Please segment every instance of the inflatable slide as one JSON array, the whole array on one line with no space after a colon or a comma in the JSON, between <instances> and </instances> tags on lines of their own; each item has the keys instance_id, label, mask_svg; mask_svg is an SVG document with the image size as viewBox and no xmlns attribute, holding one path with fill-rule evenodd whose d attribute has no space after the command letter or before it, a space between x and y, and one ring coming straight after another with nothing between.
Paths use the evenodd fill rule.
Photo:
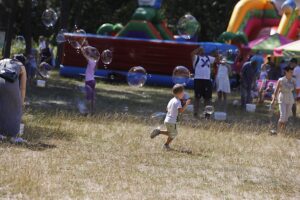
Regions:
<instances>
[{"instance_id":1,"label":"inflatable slide","mask_svg":"<svg viewBox=\"0 0 300 200\"><path fill-rule=\"evenodd\" d=\"M300 0L240 0L235 7L233 12L228 26L227 31L222 34L223 35L230 33L234 35L235 34L245 34L249 41L251 41L259 37L262 37L273 34L278 33L282 35L291 39L297 39L298 37L300 22L299 12L300 4Z\"/></svg>"}]
</instances>

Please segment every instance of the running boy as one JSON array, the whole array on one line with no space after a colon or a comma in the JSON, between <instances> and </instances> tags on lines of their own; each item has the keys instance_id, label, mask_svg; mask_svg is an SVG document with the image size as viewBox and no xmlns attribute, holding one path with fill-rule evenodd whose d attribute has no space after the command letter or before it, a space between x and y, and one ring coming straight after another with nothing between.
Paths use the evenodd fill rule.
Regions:
<instances>
[{"instance_id":1,"label":"running boy","mask_svg":"<svg viewBox=\"0 0 300 200\"><path fill-rule=\"evenodd\" d=\"M184 92L184 86L179 84L177 84L173 87L172 91L174 96L169 102L167 106L167 114L164 123L167 129L167 130L154 129L150 135L151 139L152 139L161 134L167 136L168 138L166 142L163 147L167 150L170 150L170 143L174 140L178 133L177 128L177 118L179 113L183 113L191 102L189 98L186 102L184 106L181 105L181 101L179 100L183 99L185 93Z\"/></svg>"}]
</instances>

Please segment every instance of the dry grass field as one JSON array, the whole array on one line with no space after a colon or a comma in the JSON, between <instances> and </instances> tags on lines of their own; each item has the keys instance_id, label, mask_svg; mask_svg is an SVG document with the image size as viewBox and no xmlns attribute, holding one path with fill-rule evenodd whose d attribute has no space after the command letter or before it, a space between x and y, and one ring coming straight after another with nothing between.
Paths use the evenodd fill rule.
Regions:
<instances>
[{"instance_id":1,"label":"dry grass field","mask_svg":"<svg viewBox=\"0 0 300 200\"><path fill-rule=\"evenodd\" d=\"M165 138L160 136L153 140L149 139L149 130L155 126L149 119L152 113L165 110L166 105L171 96L168 88L146 87L142 89L134 89L124 85L113 85L105 83L97 83L97 108L96 115L92 117L85 117L78 115L74 101L78 81L60 78L55 73L46 88L30 88L28 94L28 104L24 117L26 139L31 143L23 146L15 146L8 143L0 143L0 199L135 199L139 200L144 199L244 199L300 199L300 129L299 120L290 123L290 127L285 134L274 136L269 135L270 124L273 120L264 105L260 107L257 113L249 114L231 106L229 108L230 119L225 123L203 120L193 121L191 113L187 113L179 126L179 135L173 143L174 150L167 152L161 149Z\"/></svg>"}]
</instances>

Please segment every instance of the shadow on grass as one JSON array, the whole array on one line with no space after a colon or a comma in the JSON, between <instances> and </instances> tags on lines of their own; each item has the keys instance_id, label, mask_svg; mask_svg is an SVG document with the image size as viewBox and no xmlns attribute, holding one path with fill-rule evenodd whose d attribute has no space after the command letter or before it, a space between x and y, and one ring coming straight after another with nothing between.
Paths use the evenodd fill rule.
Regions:
<instances>
[{"instance_id":1,"label":"shadow on grass","mask_svg":"<svg viewBox=\"0 0 300 200\"><path fill-rule=\"evenodd\" d=\"M50 144L49 144L42 142L32 143L34 142L29 142L22 144L13 144L9 142L4 142L0 143L0 148L6 148L10 147L23 148L28 149L34 151L42 151L56 148L58 146Z\"/></svg>"}]
</instances>

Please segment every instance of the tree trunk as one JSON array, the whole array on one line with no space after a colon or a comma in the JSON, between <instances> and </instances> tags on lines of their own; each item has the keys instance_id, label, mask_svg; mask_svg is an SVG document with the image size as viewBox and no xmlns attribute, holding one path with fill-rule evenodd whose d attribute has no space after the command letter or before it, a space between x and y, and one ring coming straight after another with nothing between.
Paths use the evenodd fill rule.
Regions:
<instances>
[{"instance_id":1,"label":"tree trunk","mask_svg":"<svg viewBox=\"0 0 300 200\"><path fill-rule=\"evenodd\" d=\"M60 25L60 29L67 29L68 27L68 22L70 10L70 0L61 0L61 10ZM62 61L63 51L64 44L62 43L63 44L58 44L57 58L56 61L56 66L58 69Z\"/></svg>"},{"instance_id":2,"label":"tree trunk","mask_svg":"<svg viewBox=\"0 0 300 200\"><path fill-rule=\"evenodd\" d=\"M3 57L5 58L9 58L10 56L11 49L11 45L14 33L14 25L16 17L15 18L16 14L17 4L17 0L11 0L6 2L9 7L9 15L8 19L7 28L5 36L5 40L3 50Z\"/></svg>"},{"instance_id":3,"label":"tree trunk","mask_svg":"<svg viewBox=\"0 0 300 200\"><path fill-rule=\"evenodd\" d=\"M32 4L32 0L25 0L24 3L24 34L26 42L26 49L25 53L27 57L29 55L31 54L32 44L32 31L31 20Z\"/></svg>"}]
</instances>

